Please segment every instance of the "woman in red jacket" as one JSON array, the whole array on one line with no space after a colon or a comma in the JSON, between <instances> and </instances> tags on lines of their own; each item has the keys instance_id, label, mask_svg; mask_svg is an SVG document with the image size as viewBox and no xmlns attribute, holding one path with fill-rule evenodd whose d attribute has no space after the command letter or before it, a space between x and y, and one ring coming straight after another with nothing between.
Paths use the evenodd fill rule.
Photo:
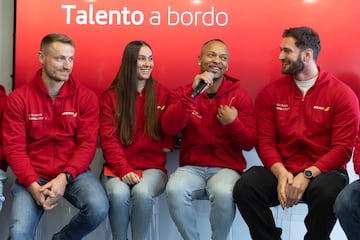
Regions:
<instances>
[{"instance_id":1,"label":"woman in red jacket","mask_svg":"<svg viewBox=\"0 0 360 240\"><path fill-rule=\"evenodd\" d=\"M167 173L165 168L166 152L172 149L173 137L164 137L161 132L160 119L167 103L169 93L167 89L154 80L151 75L154 65L151 47L143 41L132 41L125 47L119 72L108 90L103 93L100 102L101 112L100 129L101 145L105 160L104 170L102 181L108 195L110 203L109 217L113 235L113 239L127 239L128 225L130 216L133 240L144 240L148 231L153 211L154 198L163 192L167 181Z\"/></svg>"}]
</instances>

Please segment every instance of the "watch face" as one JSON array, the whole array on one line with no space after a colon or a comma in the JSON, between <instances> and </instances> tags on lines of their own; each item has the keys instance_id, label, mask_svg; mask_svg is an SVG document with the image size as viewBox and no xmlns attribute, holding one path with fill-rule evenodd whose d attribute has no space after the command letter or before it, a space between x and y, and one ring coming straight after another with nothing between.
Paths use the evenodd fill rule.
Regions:
<instances>
[{"instance_id":1,"label":"watch face","mask_svg":"<svg viewBox=\"0 0 360 240\"><path fill-rule=\"evenodd\" d=\"M309 170L308 170L304 171L304 173L305 177L310 178L312 178L312 172Z\"/></svg>"},{"instance_id":2,"label":"watch face","mask_svg":"<svg viewBox=\"0 0 360 240\"><path fill-rule=\"evenodd\" d=\"M64 172L66 176L66 178L69 184L70 183L73 181L72 175L68 172Z\"/></svg>"}]
</instances>

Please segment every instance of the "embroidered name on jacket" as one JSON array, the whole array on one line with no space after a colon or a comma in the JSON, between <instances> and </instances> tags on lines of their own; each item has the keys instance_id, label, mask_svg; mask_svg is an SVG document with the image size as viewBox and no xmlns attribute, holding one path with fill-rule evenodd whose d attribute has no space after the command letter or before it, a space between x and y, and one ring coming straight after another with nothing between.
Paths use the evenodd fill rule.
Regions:
<instances>
[{"instance_id":1,"label":"embroidered name on jacket","mask_svg":"<svg viewBox=\"0 0 360 240\"><path fill-rule=\"evenodd\" d=\"M285 111L289 111L290 109L289 105L287 104L280 103L276 103L276 110Z\"/></svg>"},{"instance_id":2,"label":"embroidered name on jacket","mask_svg":"<svg viewBox=\"0 0 360 240\"><path fill-rule=\"evenodd\" d=\"M36 120L34 121L39 120L43 120L44 118L43 114L41 113L37 113L31 114L32 113L28 114L28 119L31 120Z\"/></svg>"},{"instance_id":3,"label":"embroidered name on jacket","mask_svg":"<svg viewBox=\"0 0 360 240\"><path fill-rule=\"evenodd\" d=\"M42 113L31 113L29 114L28 115L28 119L32 121L44 120L45 118ZM70 116L74 117L74 118L78 116L77 112L72 112L66 111L68 112L62 112L61 115L64 116Z\"/></svg>"}]
</instances>

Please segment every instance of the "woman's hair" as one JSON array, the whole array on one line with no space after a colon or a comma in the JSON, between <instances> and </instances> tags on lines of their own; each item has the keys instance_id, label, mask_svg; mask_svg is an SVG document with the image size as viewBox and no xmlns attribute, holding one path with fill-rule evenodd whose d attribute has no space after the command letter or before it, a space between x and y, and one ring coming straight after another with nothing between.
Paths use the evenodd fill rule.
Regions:
<instances>
[{"instance_id":1,"label":"woman's hair","mask_svg":"<svg viewBox=\"0 0 360 240\"><path fill-rule=\"evenodd\" d=\"M132 143L136 129L136 110L137 78L137 64L139 52L141 47L145 46L151 49L150 45L143 41L132 41L126 45L123 54L120 68L109 89L115 91L117 103L115 117L115 128L117 128L119 132L119 136L121 143L127 145ZM157 113L157 104L155 88L155 82L150 74L150 78L146 80L145 91L145 109L144 113L145 119L144 133L155 139L160 139L160 130L159 121Z\"/></svg>"}]
</instances>

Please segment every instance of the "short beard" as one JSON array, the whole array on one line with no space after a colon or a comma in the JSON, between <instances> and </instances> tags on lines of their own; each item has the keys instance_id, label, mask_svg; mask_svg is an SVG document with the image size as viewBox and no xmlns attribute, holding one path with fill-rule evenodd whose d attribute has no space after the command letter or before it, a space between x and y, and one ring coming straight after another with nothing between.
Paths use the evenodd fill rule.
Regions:
<instances>
[{"instance_id":1,"label":"short beard","mask_svg":"<svg viewBox=\"0 0 360 240\"><path fill-rule=\"evenodd\" d=\"M282 69L282 73L285 74L291 75L295 75L301 72L304 68L304 64L301 60L301 56L299 55L298 59L295 62L291 63L290 67L287 69Z\"/></svg>"}]
</instances>

